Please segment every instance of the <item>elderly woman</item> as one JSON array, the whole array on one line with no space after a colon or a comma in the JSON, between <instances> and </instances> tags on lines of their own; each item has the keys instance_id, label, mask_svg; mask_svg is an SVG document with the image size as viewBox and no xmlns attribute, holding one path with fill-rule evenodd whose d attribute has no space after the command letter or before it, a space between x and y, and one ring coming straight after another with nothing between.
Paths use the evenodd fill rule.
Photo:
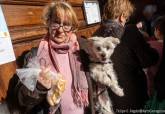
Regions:
<instances>
[{"instance_id":1,"label":"elderly woman","mask_svg":"<svg viewBox=\"0 0 165 114\"><path fill-rule=\"evenodd\" d=\"M79 51L79 46L75 32L78 26L78 21L75 12L69 4L65 2L53 2L46 7L44 14L45 24L47 25L48 31L47 33L41 41L38 50L35 50L35 52L30 54L33 58L35 55L40 63L41 71L39 76L37 79L37 83L36 87L33 92L29 90L22 84L18 82L20 82L17 76L10 82L15 82L15 85L11 86L14 83L10 83L9 87L13 92L14 100L11 99L12 93L8 91L8 95L7 100L8 104L11 105L10 109L14 109L21 114L53 114L57 113L66 114L84 114L86 107L89 104L88 99L88 86L87 79L80 60ZM50 96L53 85L55 77L51 78L48 75L48 71L50 71L57 75L62 77L66 81L65 88L63 92L59 92L59 91L55 89L56 93L53 95L57 96L55 97L60 96L60 100ZM9 101L13 101L12 103Z\"/></svg>"}]
</instances>

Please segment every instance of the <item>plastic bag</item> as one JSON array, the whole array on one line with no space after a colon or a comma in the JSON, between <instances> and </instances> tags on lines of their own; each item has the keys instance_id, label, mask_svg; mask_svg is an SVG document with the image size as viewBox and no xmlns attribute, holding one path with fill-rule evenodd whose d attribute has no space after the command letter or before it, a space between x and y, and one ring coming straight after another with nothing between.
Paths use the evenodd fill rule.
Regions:
<instances>
[{"instance_id":1,"label":"plastic bag","mask_svg":"<svg viewBox=\"0 0 165 114\"><path fill-rule=\"evenodd\" d=\"M40 64L37 58L38 57L34 57L32 58L28 61L27 68L17 69L16 70L18 76L22 84L26 87L31 91L34 91L36 87L38 76L39 78L39 74L41 71ZM58 73L55 73L51 71L48 72L48 77L49 75L52 81L51 82L51 89L48 91L47 96L47 100L50 105L53 106L57 105L60 101L62 93L64 92L66 84L66 80L64 80L62 74Z\"/></svg>"},{"instance_id":2,"label":"plastic bag","mask_svg":"<svg viewBox=\"0 0 165 114\"><path fill-rule=\"evenodd\" d=\"M28 68L16 69L16 71L18 76L22 84L26 86L24 87L27 87L30 91L34 91L34 90L36 87L37 81L39 74L41 71L40 64L38 60L37 56L30 58L27 65L25 66ZM55 79L56 79L57 75L56 77L56 73L49 71L49 74L50 78Z\"/></svg>"},{"instance_id":3,"label":"plastic bag","mask_svg":"<svg viewBox=\"0 0 165 114\"><path fill-rule=\"evenodd\" d=\"M27 68L17 69L16 68L16 72L22 84L26 86L24 87L27 87L30 91L34 91L35 87L36 87L37 79L41 70L40 67L40 65L37 59L37 57L32 57L34 58L29 59L27 66Z\"/></svg>"},{"instance_id":4,"label":"plastic bag","mask_svg":"<svg viewBox=\"0 0 165 114\"><path fill-rule=\"evenodd\" d=\"M18 76L23 85L25 85L30 91L34 91L35 87L36 87L37 79L41 70L42 69L34 68L24 68L20 69L16 69L17 73Z\"/></svg>"}]
</instances>

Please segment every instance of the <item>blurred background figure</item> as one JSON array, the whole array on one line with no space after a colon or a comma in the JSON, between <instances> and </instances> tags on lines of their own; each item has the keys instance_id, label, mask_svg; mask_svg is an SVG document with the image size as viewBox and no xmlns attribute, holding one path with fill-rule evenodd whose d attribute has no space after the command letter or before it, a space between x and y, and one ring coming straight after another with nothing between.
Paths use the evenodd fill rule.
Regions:
<instances>
[{"instance_id":1,"label":"blurred background figure","mask_svg":"<svg viewBox=\"0 0 165 114\"><path fill-rule=\"evenodd\" d=\"M156 14L157 10L157 6L156 5L148 4L150 5L146 5L143 10L142 13L143 16L141 21L137 23L137 27L138 27L140 31L144 36L147 40L151 40L151 36L153 35L153 30L154 32L153 28L153 24L154 20L157 16Z\"/></svg>"},{"instance_id":2,"label":"blurred background figure","mask_svg":"<svg viewBox=\"0 0 165 114\"><path fill-rule=\"evenodd\" d=\"M164 40L165 36L165 17L161 17L156 20L155 32L155 37L160 39L157 42L155 41L150 42L150 43L159 53L161 58L158 63L158 64L149 68L147 74L148 72L149 86L149 92L151 92L152 93L150 98L151 99L147 101L145 108L148 110L159 110L159 113L164 114L164 112L161 112L165 110L165 87L164 89L165 83L165 69L164 71L165 63L165 44ZM151 114L158 114L155 112L151 112L153 113L148 113ZM151 90L153 91L150 91Z\"/></svg>"},{"instance_id":3,"label":"blurred background figure","mask_svg":"<svg viewBox=\"0 0 165 114\"><path fill-rule=\"evenodd\" d=\"M149 67L147 71L148 87L148 92L149 96L152 96L153 95L154 87L154 79L158 70L160 63L162 59L163 42L163 40L165 32L165 16L161 16L159 17L155 20L154 27L154 35L156 39L157 40L149 41L147 42L150 43L151 47L152 47L157 50L158 54L159 52L159 57L160 57L158 62L157 64L150 67L150 69Z\"/></svg>"}]
</instances>

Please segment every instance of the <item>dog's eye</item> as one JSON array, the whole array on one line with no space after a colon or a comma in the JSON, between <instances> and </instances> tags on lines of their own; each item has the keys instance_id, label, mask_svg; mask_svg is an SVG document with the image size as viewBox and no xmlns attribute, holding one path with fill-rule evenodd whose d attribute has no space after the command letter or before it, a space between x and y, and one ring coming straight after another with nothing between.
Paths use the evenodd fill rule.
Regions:
<instances>
[{"instance_id":1,"label":"dog's eye","mask_svg":"<svg viewBox=\"0 0 165 114\"><path fill-rule=\"evenodd\" d=\"M99 51L102 49L99 47L95 48Z\"/></svg>"},{"instance_id":2,"label":"dog's eye","mask_svg":"<svg viewBox=\"0 0 165 114\"><path fill-rule=\"evenodd\" d=\"M108 46L106 46L106 49L109 50L111 48Z\"/></svg>"}]
</instances>

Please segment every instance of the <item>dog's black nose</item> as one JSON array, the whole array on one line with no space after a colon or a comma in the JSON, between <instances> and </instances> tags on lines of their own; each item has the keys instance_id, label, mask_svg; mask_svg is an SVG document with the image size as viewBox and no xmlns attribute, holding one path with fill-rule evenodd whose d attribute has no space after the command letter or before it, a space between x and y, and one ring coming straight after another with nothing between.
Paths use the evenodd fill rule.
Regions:
<instances>
[{"instance_id":1,"label":"dog's black nose","mask_svg":"<svg viewBox=\"0 0 165 114\"><path fill-rule=\"evenodd\" d=\"M101 56L103 59L106 55L105 54L101 54Z\"/></svg>"}]
</instances>

